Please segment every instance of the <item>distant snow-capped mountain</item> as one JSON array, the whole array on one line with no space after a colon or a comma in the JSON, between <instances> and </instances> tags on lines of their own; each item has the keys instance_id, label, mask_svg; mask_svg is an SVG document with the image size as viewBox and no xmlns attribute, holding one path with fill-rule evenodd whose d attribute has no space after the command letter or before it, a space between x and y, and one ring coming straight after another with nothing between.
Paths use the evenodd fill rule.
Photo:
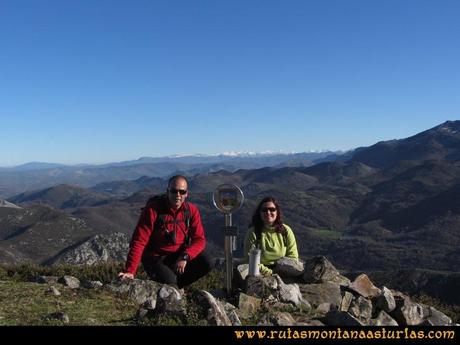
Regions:
<instances>
[{"instance_id":1,"label":"distant snow-capped mountain","mask_svg":"<svg viewBox=\"0 0 460 345\"><path fill-rule=\"evenodd\" d=\"M255 151L236 151L232 150L220 153L202 154L176 154L167 156L165 157L173 159L177 158L192 157L240 157L263 156L285 155L302 154L311 154L334 153L342 153L343 151L316 150L312 150L300 152L296 151L273 150ZM142 158L148 158L147 156Z\"/></svg>"}]
</instances>

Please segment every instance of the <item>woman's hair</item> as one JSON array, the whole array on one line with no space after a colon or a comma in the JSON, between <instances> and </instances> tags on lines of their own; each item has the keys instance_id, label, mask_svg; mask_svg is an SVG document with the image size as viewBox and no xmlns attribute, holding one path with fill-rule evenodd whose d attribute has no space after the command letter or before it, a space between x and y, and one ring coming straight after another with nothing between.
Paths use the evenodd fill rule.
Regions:
<instances>
[{"instance_id":1,"label":"woman's hair","mask_svg":"<svg viewBox=\"0 0 460 345\"><path fill-rule=\"evenodd\" d=\"M262 206L264 203L271 202L276 206L277 212L276 218L273 225L275 227L275 231L280 233L284 235L286 231L282 221L282 212L280 207L277 201L274 197L269 196L262 199L258 205L252 217L252 221L249 227L253 227L257 237L260 235L264 226L264 223L260 214L261 212Z\"/></svg>"}]
</instances>

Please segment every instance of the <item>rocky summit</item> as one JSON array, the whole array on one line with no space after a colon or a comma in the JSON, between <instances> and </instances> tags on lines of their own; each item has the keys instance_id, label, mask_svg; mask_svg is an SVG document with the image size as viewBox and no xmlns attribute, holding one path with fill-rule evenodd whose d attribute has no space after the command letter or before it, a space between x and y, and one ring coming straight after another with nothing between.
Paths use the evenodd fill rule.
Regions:
<instances>
[{"instance_id":1,"label":"rocky summit","mask_svg":"<svg viewBox=\"0 0 460 345\"><path fill-rule=\"evenodd\" d=\"M252 325L267 326L456 326L450 317L432 306L414 301L411 297L393 288L375 285L366 274L359 275L352 280L341 274L328 259L320 255L305 261L285 260L275 268L273 276L248 276L247 264L242 264L236 267L232 294L228 295L220 288L209 291L201 289L181 289L149 280L135 279L122 281L117 279L105 284L98 281L83 281L71 276L39 276L35 278L35 283L47 285L44 294L63 299L61 292L68 290L99 290L109 292L120 298L130 300L138 307L132 318L139 324L171 324L172 319L175 325L230 326ZM57 312L44 316L66 324L74 322L68 313Z\"/></svg>"}]
</instances>

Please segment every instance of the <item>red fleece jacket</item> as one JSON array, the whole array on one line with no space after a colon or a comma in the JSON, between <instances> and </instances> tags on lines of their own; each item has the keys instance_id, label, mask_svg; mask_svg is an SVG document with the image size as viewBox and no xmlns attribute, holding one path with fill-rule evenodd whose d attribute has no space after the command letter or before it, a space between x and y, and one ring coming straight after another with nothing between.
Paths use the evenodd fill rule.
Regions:
<instances>
[{"instance_id":1,"label":"red fleece jacket","mask_svg":"<svg viewBox=\"0 0 460 345\"><path fill-rule=\"evenodd\" d=\"M132 237L126 263L125 271L129 273L135 274L142 257L166 255L177 252L188 254L191 260L200 254L205 249L206 241L199 211L197 207L188 201L190 223L188 231L191 233L191 243L189 247L184 246L187 233L185 207L185 201L178 210L171 209L168 204L167 200L165 199L159 201L149 202L142 211L139 220ZM171 233L175 233L175 244L171 240ZM163 220L159 219L158 215L162 215Z\"/></svg>"}]
</instances>

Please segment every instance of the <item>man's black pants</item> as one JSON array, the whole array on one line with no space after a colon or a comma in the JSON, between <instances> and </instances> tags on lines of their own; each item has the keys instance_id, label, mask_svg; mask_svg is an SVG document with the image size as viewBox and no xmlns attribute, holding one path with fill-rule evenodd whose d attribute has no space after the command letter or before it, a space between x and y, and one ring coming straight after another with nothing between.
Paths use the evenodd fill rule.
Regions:
<instances>
[{"instance_id":1,"label":"man's black pants","mask_svg":"<svg viewBox=\"0 0 460 345\"><path fill-rule=\"evenodd\" d=\"M142 259L142 263L145 270L152 280L170 285L176 285L180 288L189 285L200 278L206 275L212 268L213 264L209 255L204 251L192 260L188 261L183 274L177 274L175 268L175 264L178 258L181 253L175 253L165 256L146 257Z\"/></svg>"}]
</instances>

